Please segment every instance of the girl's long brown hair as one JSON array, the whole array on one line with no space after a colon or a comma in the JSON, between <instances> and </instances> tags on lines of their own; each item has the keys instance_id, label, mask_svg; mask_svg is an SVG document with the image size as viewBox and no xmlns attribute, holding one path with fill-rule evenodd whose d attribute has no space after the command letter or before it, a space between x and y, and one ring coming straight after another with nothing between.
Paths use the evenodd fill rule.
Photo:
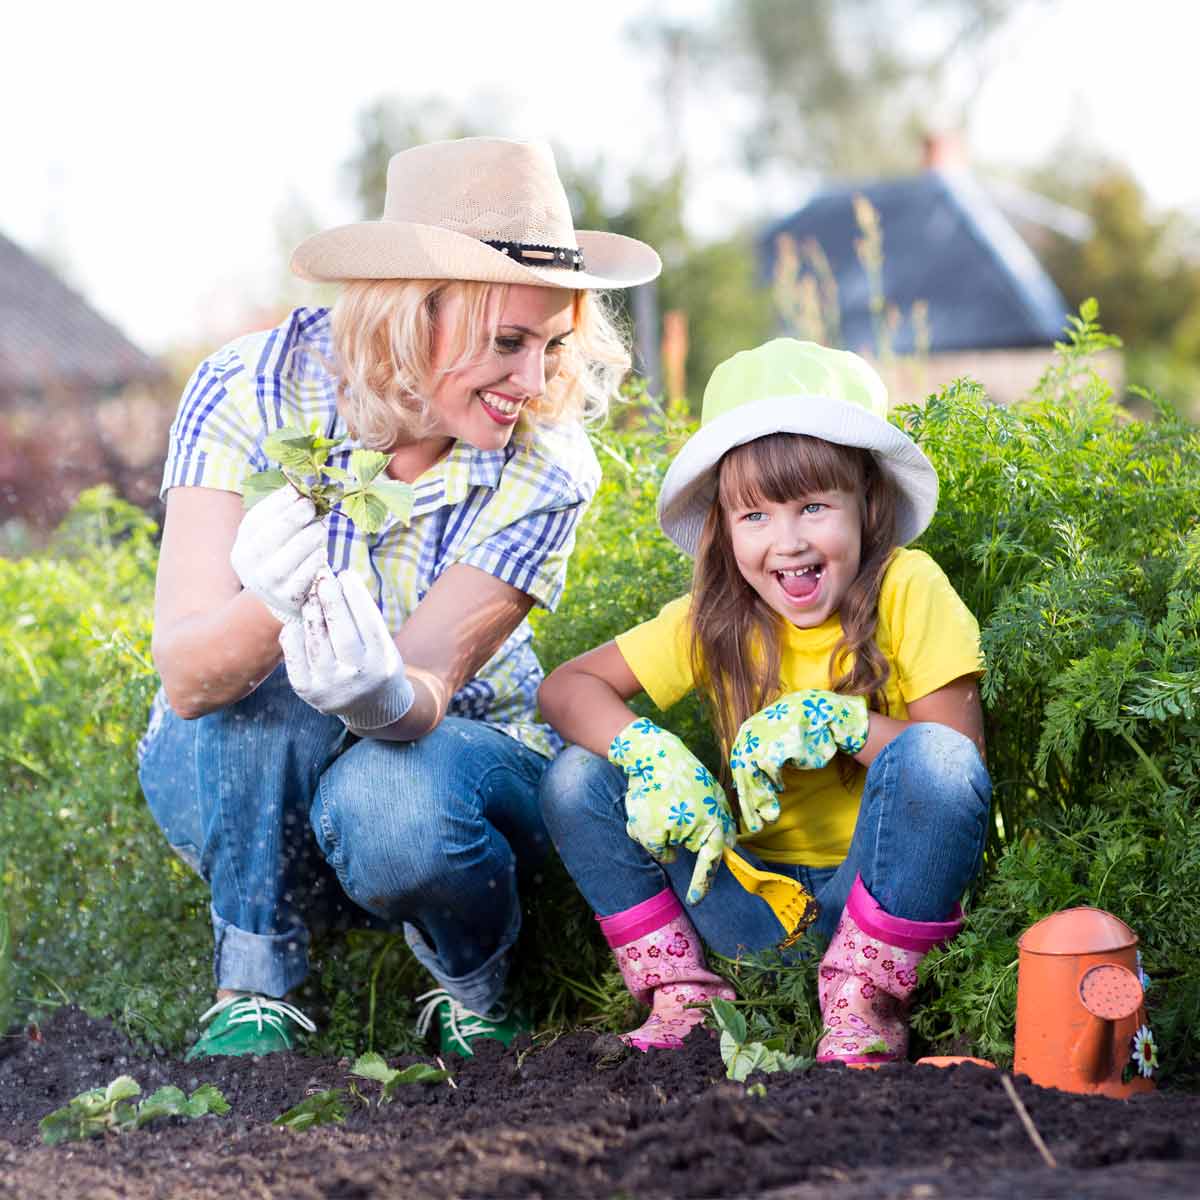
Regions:
<instances>
[{"instance_id":1,"label":"girl's long brown hair","mask_svg":"<svg viewBox=\"0 0 1200 1200\"><path fill-rule=\"evenodd\" d=\"M778 433L762 437L728 451L718 465L718 489L706 517L695 560L689 617L693 674L707 700L726 758L742 722L781 693L782 618L770 608L740 574L734 555L727 510L767 501L782 503L815 492L838 490L859 495L862 529L860 568L838 610L844 633L830 654L831 689L846 695L865 695L874 711L886 712L884 689L891 668L875 640L880 586L894 547L896 493L890 479L881 472L869 451L799 434Z\"/></svg>"}]
</instances>

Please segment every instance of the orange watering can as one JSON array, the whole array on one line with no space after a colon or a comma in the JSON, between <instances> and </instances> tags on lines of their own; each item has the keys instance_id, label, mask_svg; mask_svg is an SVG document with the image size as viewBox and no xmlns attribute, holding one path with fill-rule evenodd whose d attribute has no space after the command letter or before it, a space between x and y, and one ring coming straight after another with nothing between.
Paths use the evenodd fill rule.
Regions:
<instances>
[{"instance_id":1,"label":"orange watering can","mask_svg":"<svg viewBox=\"0 0 1200 1200\"><path fill-rule=\"evenodd\" d=\"M1077 907L1051 914L1027 929L1018 941L1018 977L1014 1069L1040 1085L1078 1093L1098 1093L1119 1099L1154 1089L1152 1074L1158 1064L1157 1050L1144 1013L1144 982L1138 961L1137 936L1121 919L1094 907Z\"/></svg>"}]
</instances>

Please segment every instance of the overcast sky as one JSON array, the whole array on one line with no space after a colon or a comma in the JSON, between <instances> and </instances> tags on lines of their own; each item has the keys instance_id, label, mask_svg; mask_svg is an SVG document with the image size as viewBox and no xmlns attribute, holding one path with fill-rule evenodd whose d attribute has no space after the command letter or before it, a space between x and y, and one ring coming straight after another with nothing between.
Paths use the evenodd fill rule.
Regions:
<instances>
[{"instance_id":1,"label":"overcast sky","mask_svg":"<svg viewBox=\"0 0 1200 1200\"><path fill-rule=\"evenodd\" d=\"M0 88L0 230L30 249L51 254L92 304L151 352L227 332L246 310L274 295L281 263L280 218L300 202L321 226L357 218L342 166L355 146L355 115L378 98L493 96L501 135L551 138L589 160L602 152L618 177L632 166L648 167L664 151L662 107L652 58L632 52L622 31L648 0L517 0L383 5L356 0L206 0L199 4L43 0L6 13ZM1195 151L1200 4L1185 0L1063 0L1020 25L983 87L970 131L972 159L996 165L1035 164L1074 129L1128 162L1158 205L1200 208L1200 158ZM701 233L759 208L774 214L797 207L803 197L763 196L741 179L723 113L706 113L689 118L689 142L706 183L692 216ZM657 0L654 11L707 12L715 0Z\"/></svg>"}]
</instances>

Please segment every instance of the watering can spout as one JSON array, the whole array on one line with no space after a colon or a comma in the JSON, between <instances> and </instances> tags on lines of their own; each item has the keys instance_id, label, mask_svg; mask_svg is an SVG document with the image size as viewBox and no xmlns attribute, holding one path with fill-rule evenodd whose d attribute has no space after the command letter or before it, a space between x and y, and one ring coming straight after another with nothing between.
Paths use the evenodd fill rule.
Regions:
<instances>
[{"instance_id":1,"label":"watering can spout","mask_svg":"<svg viewBox=\"0 0 1200 1200\"><path fill-rule=\"evenodd\" d=\"M1079 982L1079 997L1089 1016L1071 1051L1072 1065L1082 1079L1092 1083L1098 1083L1121 1070L1115 1059L1114 1033L1116 1022L1136 1014L1143 1001L1143 988L1138 978L1127 968L1115 963L1106 963L1091 968L1084 973Z\"/></svg>"}]
</instances>

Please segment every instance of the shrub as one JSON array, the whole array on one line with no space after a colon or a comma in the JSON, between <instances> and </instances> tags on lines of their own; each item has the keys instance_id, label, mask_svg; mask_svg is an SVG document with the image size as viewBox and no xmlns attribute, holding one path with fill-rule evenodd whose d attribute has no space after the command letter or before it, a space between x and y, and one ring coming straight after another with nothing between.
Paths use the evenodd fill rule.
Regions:
<instances>
[{"instance_id":1,"label":"shrub","mask_svg":"<svg viewBox=\"0 0 1200 1200\"><path fill-rule=\"evenodd\" d=\"M970 899L968 928L951 946L930 956L915 1031L929 1045L1008 1060L1015 1003L1017 935L1032 922L1063 907L1086 903L1112 910L1140 934L1163 1067L1200 1060L1200 830L1195 819L1200 783L1200 594L1194 581L1200 550L1195 501L1200 485L1200 441L1195 428L1147 396L1154 420L1131 420L1087 366L1087 355L1108 343L1087 306L1030 400L1010 410L996 409L970 381L957 381L919 408L896 413L934 461L943 483L940 512L919 544L937 558L979 619L989 668L983 684L996 819L984 874ZM206 889L168 852L138 791L134 752L155 682L148 654L154 552L153 527L141 514L100 491L86 494L48 552L0 567L0 835L19 1015L64 994L164 1045L178 1046L210 995ZM690 564L657 529L655 507L661 475L690 426L639 398L595 439L606 477L580 528L566 596L558 612L534 617L536 644L547 668L612 637L687 589ZM319 943L304 1002L325 1010L320 1048L343 1054L409 1048L410 1001L420 976L397 936L362 932ZM520 952L522 991L542 1019L621 1021L628 1006L589 913L560 871L551 869L528 893L529 922ZM782 1027L790 1053L808 1052L819 1029L810 964L783 974L765 962L724 964L749 1002L749 1031L761 1040ZM658 717L715 767L715 745L694 699ZM563 943L574 947L570 972L556 966Z\"/></svg>"}]
</instances>

